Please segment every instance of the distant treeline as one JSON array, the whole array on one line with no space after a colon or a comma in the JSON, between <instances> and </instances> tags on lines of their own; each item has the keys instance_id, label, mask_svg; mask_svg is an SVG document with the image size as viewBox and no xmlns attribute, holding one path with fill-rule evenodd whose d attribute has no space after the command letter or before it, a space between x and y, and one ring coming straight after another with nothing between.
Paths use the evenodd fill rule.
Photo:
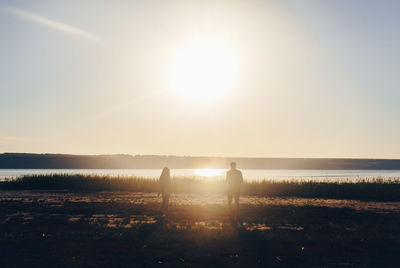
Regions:
<instances>
[{"instance_id":1,"label":"distant treeline","mask_svg":"<svg viewBox=\"0 0 400 268\"><path fill-rule=\"evenodd\" d=\"M13 153L0 154L0 168L3 169L159 169L165 166L175 169L184 168L227 168L230 162L234 161L238 163L238 168L249 169L331 169L336 170L340 169L347 170L351 169L388 170L400 170L400 159L355 159L291 158L236 158L214 157L171 156L143 155L77 155L55 154L35 154Z\"/></svg>"}]
</instances>

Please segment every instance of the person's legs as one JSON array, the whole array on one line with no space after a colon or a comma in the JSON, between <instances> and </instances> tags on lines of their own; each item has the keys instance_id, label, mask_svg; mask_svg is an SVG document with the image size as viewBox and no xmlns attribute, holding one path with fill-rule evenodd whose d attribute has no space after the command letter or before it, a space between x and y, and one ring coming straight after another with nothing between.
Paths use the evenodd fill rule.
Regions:
<instances>
[{"instance_id":1,"label":"person's legs","mask_svg":"<svg viewBox=\"0 0 400 268\"><path fill-rule=\"evenodd\" d=\"M169 194L165 192L162 192L162 199L163 201L162 206L162 210L164 211L168 210Z\"/></svg>"},{"instance_id":2,"label":"person's legs","mask_svg":"<svg viewBox=\"0 0 400 268\"><path fill-rule=\"evenodd\" d=\"M162 211L166 210L165 209L165 196L166 195L162 194Z\"/></svg>"},{"instance_id":3,"label":"person's legs","mask_svg":"<svg viewBox=\"0 0 400 268\"><path fill-rule=\"evenodd\" d=\"M165 196L165 210L168 211L169 205L169 201L170 195L168 192Z\"/></svg>"},{"instance_id":4,"label":"person's legs","mask_svg":"<svg viewBox=\"0 0 400 268\"><path fill-rule=\"evenodd\" d=\"M236 191L234 195L236 206L236 208L239 209L239 200L240 194L238 190L237 193Z\"/></svg>"},{"instance_id":5,"label":"person's legs","mask_svg":"<svg viewBox=\"0 0 400 268\"><path fill-rule=\"evenodd\" d=\"M231 208L232 198L232 192L230 191L228 191L228 208L230 209Z\"/></svg>"}]
</instances>

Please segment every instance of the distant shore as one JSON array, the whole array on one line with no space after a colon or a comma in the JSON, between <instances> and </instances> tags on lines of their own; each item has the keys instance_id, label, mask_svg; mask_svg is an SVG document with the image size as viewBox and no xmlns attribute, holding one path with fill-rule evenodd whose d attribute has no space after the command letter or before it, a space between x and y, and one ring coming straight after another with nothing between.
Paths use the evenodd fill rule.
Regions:
<instances>
[{"instance_id":1,"label":"distant shore","mask_svg":"<svg viewBox=\"0 0 400 268\"><path fill-rule=\"evenodd\" d=\"M338 170L353 170L357 169L374 170L400 170L400 159L369 159L323 158L280 158L222 157L180 156L144 155L78 155L56 154L39 154L17 153L4 153L0 155L0 169L159 169L167 166L173 169L223 168L227 168L231 161L237 162L239 168L248 169L315 169Z\"/></svg>"}]
</instances>

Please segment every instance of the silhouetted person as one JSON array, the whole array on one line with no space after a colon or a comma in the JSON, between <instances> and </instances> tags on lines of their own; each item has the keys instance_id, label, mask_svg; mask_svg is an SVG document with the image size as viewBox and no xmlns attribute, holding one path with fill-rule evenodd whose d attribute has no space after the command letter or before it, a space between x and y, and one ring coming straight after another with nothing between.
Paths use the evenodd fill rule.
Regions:
<instances>
[{"instance_id":1,"label":"silhouetted person","mask_svg":"<svg viewBox=\"0 0 400 268\"><path fill-rule=\"evenodd\" d=\"M162 171L161 175L159 179L160 187L160 192L162 196L163 203L162 204L162 209L164 212L168 211L169 200L170 194L170 170L168 167L164 167Z\"/></svg>"},{"instance_id":2,"label":"silhouetted person","mask_svg":"<svg viewBox=\"0 0 400 268\"><path fill-rule=\"evenodd\" d=\"M234 162L230 163L231 170L227 171L226 177L226 181L228 185L228 205L229 209L231 208L232 198L233 197L234 197L237 209L239 209L239 208L240 187L243 182L243 178L242 174L240 170L236 169L236 164L237 163Z\"/></svg>"}]
</instances>

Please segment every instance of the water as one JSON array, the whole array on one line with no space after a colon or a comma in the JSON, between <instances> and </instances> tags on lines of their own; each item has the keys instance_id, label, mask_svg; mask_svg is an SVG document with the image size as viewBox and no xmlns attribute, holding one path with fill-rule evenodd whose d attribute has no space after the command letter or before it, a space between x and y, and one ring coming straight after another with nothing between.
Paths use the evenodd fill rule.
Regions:
<instances>
[{"instance_id":1,"label":"water","mask_svg":"<svg viewBox=\"0 0 400 268\"><path fill-rule=\"evenodd\" d=\"M361 179L384 178L382 179L400 178L400 170L278 170L256 169L241 169L246 181L259 181L264 179L283 180L305 180L310 181L345 182L356 181ZM73 174L96 175L121 176L134 176L148 178L158 178L162 169L0 169L0 181L9 178L16 178L25 175L58 174ZM179 176L192 177L206 179L223 179L227 169L171 169L171 176Z\"/></svg>"}]
</instances>

